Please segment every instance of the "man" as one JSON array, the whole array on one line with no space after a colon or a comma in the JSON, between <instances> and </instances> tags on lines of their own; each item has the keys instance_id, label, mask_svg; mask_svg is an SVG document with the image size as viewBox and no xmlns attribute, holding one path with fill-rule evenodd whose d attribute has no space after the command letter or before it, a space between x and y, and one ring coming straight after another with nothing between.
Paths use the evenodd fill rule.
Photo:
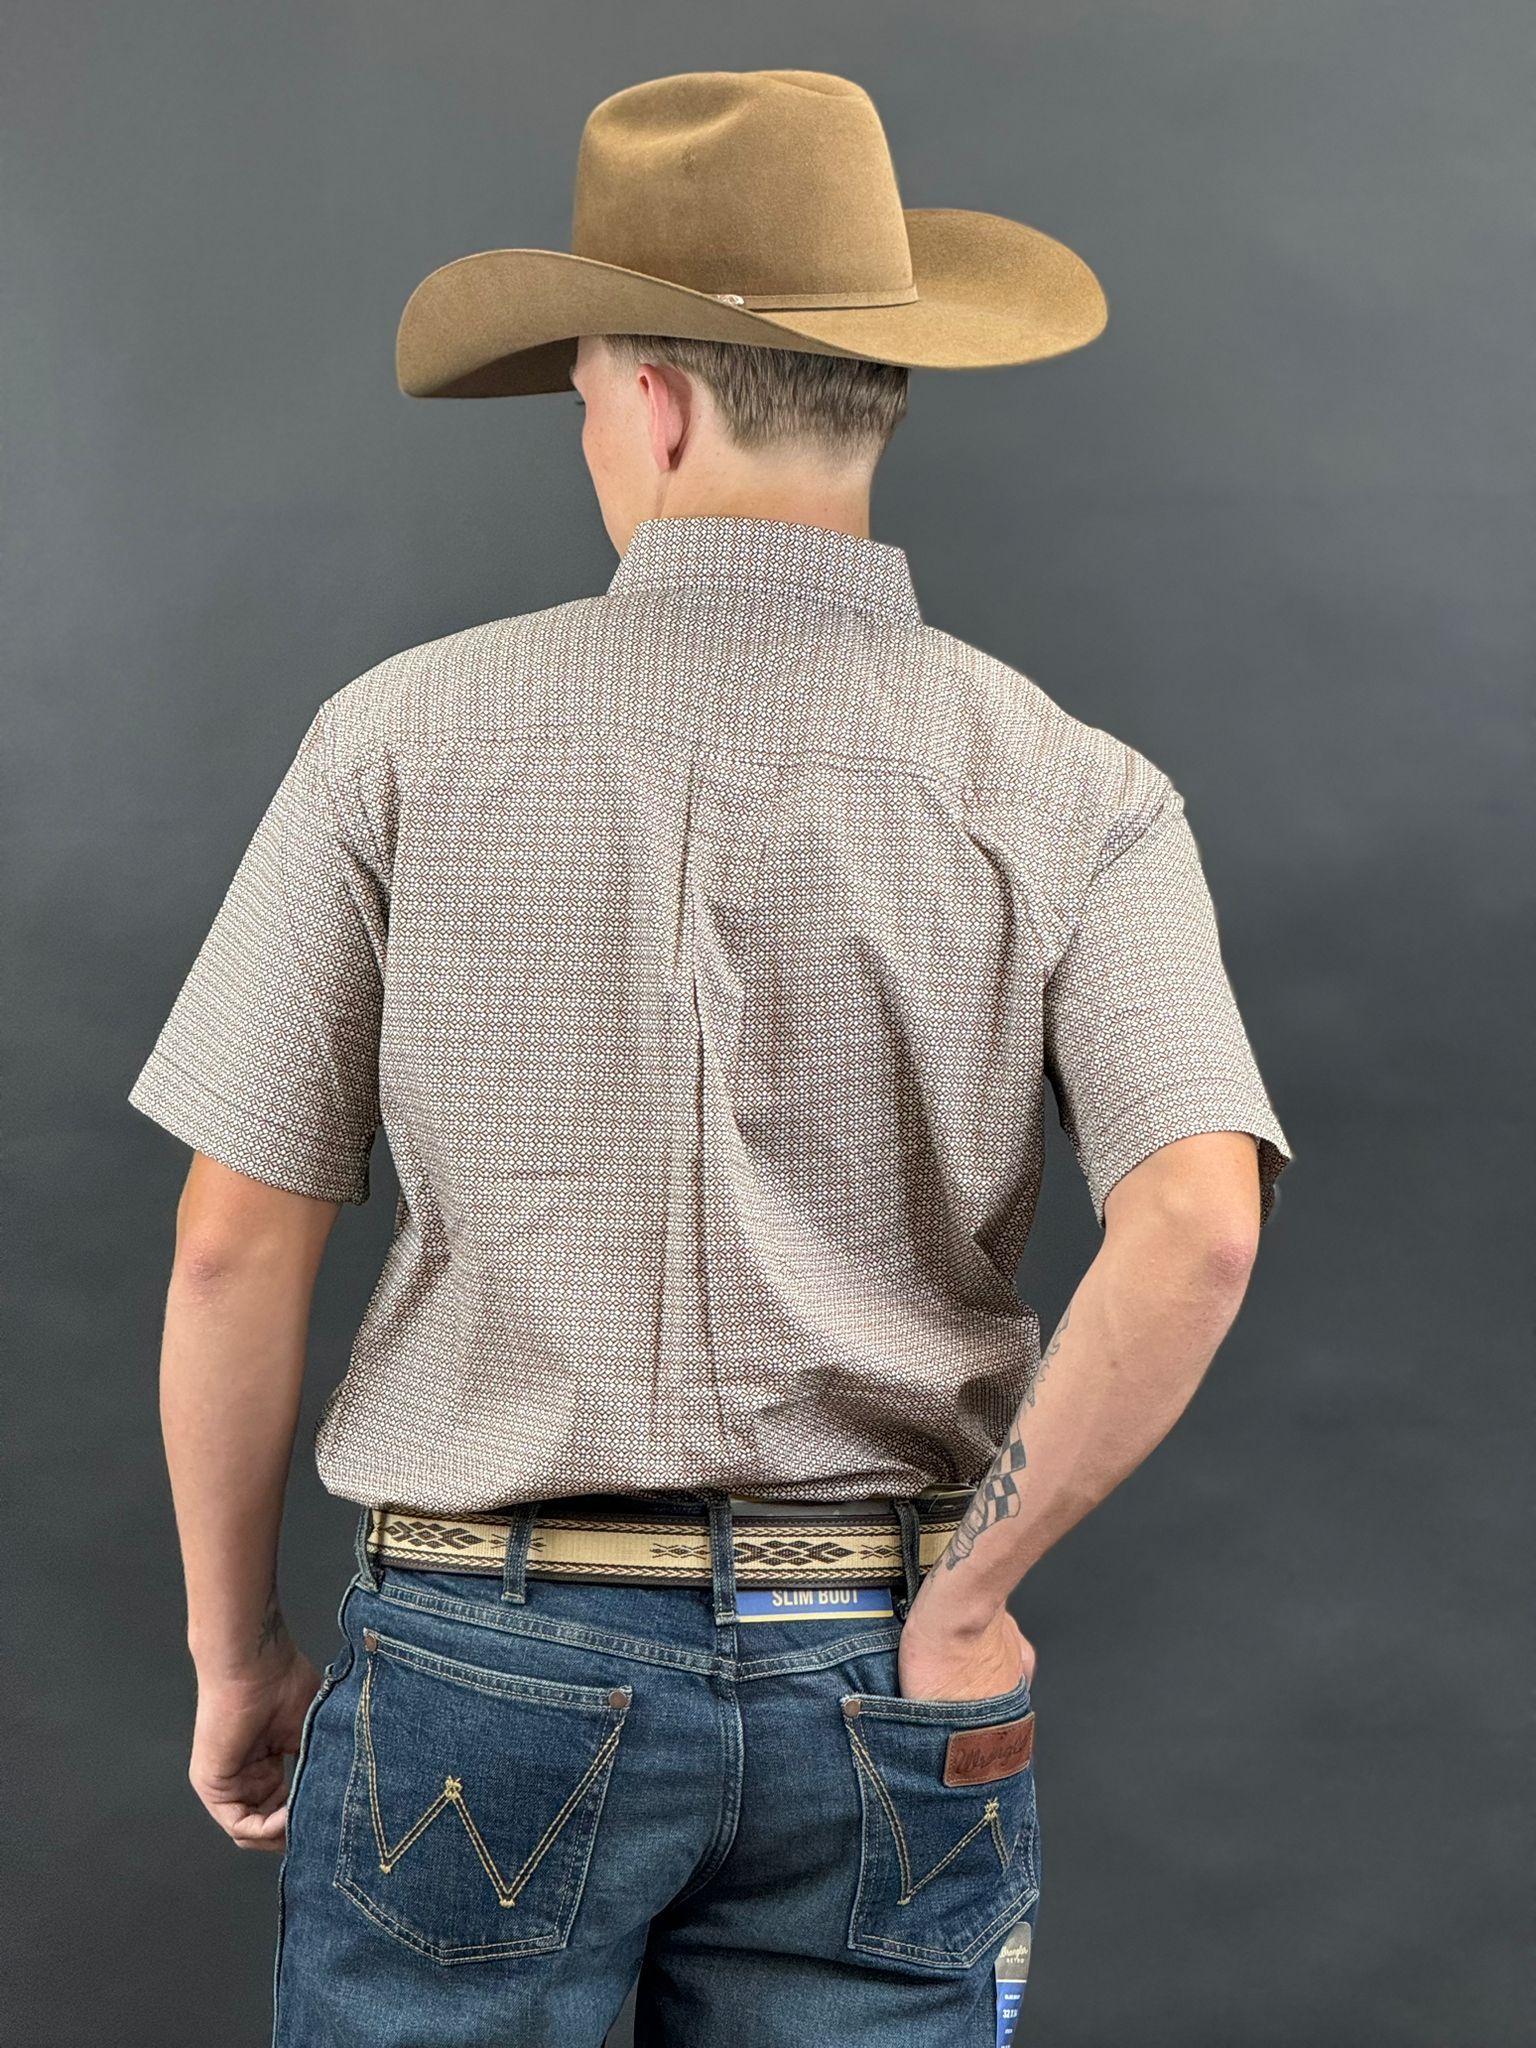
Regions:
<instances>
[{"instance_id":1,"label":"man","mask_svg":"<svg viewBox=\"0 0 1536 2048\"><path fill-rule=\"evenodd\" d=\"M999 216L902 211L868 97L825 73L692 73L615 94L586 124L572 252L499 251L447 265L413 295L398 337L401 388L424 397L574 392L586 462L619 563L606 593L460 631L387 660L321 703L129 1099L193 1146L167 1306L161 1397L199 1687L191 1782L239 1847L279 1850L278 2042L599 2044L638 1975L637 2040L680 2043L990 2043L1011 2029L1041 1891L1032 1650L1005 1604L1032 1564L1130 1472L1173 1425L1237 1313L1287 1150L1236 1011L1194 840L1168 775L1009 668L924 622L903 550L869 536L872 472L906 406L908 368L1024 361L1093 339L1104 303L1080 258ZM325 1485L361 1508L340 1653L321 1674L286 1635L274 1571L314 1278L340 1204L368 1199L370 1147L382 1122L401 1184L392 1245L315 1445ZM1038 1196L1045 1081L1080 1157L1104 1239L1047 1348L1012 1283Z\"/></svg>"}]
</instances>

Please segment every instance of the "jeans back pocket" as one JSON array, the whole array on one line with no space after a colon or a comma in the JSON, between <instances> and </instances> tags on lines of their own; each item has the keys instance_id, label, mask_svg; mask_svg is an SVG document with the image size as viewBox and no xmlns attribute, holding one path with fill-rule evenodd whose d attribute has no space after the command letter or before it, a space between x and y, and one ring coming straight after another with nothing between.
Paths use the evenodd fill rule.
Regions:
<instances>
[{"instance_id":1,"label":"jeans back pocket","mask_svg":"<svg viewBox=\"0 0 1536 2048\"><path fill-rule=\"evenodd\" d=\"M470 1665L368 1628L362 1633L365 1666L354 1718L353 1757L345 1796L335 1883L389 1934L442 1963L461 1963L542 1952L566 1946L584 1886L632 1690L567 1684Z\"/></svg>"},{"instance_id":2,"label":"jeans back pocket","mask_svg":"<svg viewBox=\"0 0 1536 2048\"><path fill-rule=\"evenodd\" d=\"M848 1930L848 1947L921 1972L968 1970L1031 1906L1039 1896L1039 1835L1033 1764L1033 1716L1027 1683L1006 1694L972 1701L907 1700L895 1695L858 1693L843 1696L843 1716L862 1805L860 1869Z\"/></svg>"}]
</instances>

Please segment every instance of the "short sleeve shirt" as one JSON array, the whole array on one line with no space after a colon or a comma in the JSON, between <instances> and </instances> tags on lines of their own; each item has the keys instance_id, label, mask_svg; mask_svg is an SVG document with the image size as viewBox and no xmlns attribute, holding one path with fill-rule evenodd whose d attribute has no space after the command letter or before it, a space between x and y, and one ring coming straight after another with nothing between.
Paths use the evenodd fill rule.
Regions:
<instances>
[{"instance_id":1,"label":"short sleeve shirt","mask_svg":"<svg viewBox=\"0 0 1536 2048\"><path fill-rule=\"evenodd\" d=\"M1233 1128L1256 1136L1263 1220L1291 1152L1261 1079L1224 964L1215 914L1181 793L1143 753L1069 714L1023 673L925 621L901 547L798 522L700 515L641 521L605 592L460 631L390 657L321 703L254 834L128 1100L190 1146L256 1179L333 1202L364 1203L381 1126L400 1182L392 1236L342 1378L326 1398L313 1442L322 1483L348 1500L451 1514L545 1497L683 1487L820 1502L978 1481L1033 1385L1041 1323L1014 1283L1041 1189L1044 1101L1053 1094L1100 1226L1113 1184L1157 1148L1193 1133Z\"/></svg>"}]
</instances>

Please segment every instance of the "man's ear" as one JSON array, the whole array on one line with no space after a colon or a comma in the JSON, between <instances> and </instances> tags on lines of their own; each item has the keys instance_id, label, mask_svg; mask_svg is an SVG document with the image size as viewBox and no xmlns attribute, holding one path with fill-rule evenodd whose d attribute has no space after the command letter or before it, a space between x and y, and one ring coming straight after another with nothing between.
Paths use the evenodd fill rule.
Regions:
<instances>
[{"instance_id":1,"label":"man's ear","mask_svg":"<svg viewBox=\"0 0 1536 2048\"><path fill-rule=\"evenodd\" d=\"M686 373L669 365L642 363L636 370L647 409L647 430L653 459L659 472L667 473L676 468L696 429L699 417L698 387Z\"/></svg>"}]
</instances>

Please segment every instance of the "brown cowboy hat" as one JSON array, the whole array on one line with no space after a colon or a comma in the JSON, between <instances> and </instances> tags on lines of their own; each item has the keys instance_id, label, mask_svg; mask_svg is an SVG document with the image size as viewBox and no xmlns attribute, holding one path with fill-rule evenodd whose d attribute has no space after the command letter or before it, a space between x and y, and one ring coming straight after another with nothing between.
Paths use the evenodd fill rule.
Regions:
<instances>
[{"instance_id":1,"label":"brown cowboy hat","mask_svg":"<svg viewBox=\"0 0 1536 2048\"><path fill-rule=\"evenodd\" d=\"M398 387L414 397L498 397L565 390L579 336L614 332L660 333L945 369L995 367L1060 354L1093 341L1108 319L1104 293L1088 264L1049 234L1000 215L955 208L903 208L881 119L867 93L847 78L811 70L687 72L637 84L603 100L587 118L579 149L571 251L516 247L469 254L432 271L410 294L396 336Z\"/></svg>"}]
</instances>

